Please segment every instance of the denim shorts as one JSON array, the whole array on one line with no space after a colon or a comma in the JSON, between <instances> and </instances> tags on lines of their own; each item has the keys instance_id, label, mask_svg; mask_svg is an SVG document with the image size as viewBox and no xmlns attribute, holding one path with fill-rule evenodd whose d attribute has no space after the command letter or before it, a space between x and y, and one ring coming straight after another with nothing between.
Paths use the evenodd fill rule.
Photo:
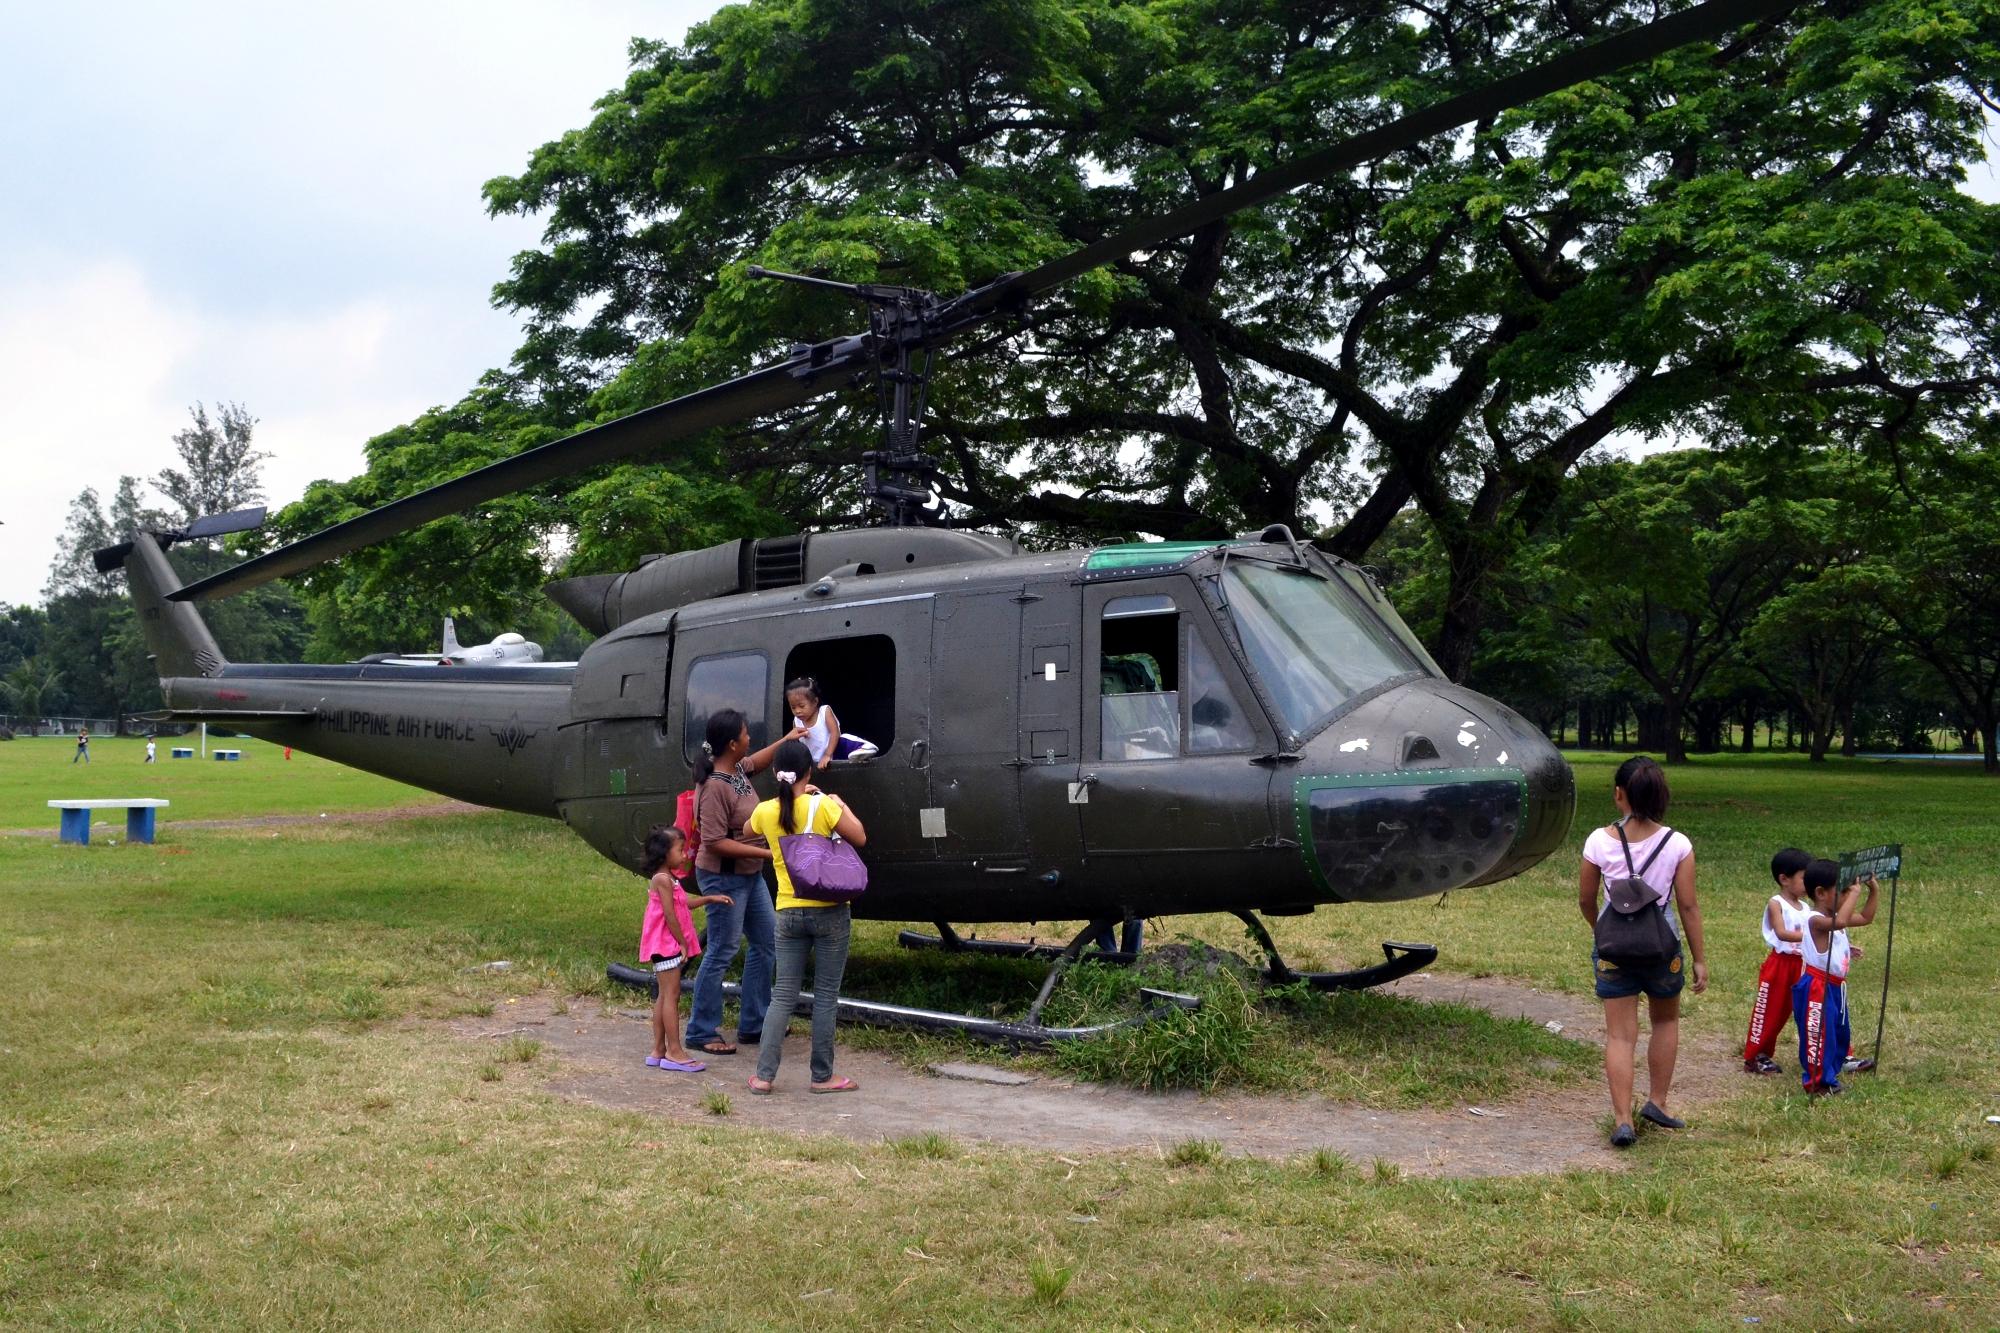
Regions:
<instances>
[{"instance_id":1,"label":"denim shorts","mask_svg":"<svg viewBox=\"0 0 2000 1333\"><path fill-rule=\"evenodd\" d=\"M1596 995L1605 1000L1635 997L1643 993L1650 998L1662 1000L1679 996L1685 984L1685 972L1682 953L1678 949L1670 958L1654 964L1634 964L1604 960L1593 949L1592 956Z\"/></svg>"}]
</instances>

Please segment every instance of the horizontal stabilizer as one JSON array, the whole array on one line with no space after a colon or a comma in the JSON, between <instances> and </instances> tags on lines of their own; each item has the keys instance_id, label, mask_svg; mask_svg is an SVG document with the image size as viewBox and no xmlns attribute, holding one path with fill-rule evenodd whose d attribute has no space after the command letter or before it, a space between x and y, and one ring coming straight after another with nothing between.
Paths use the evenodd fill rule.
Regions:
<instances>
[{"instance_id":1,"label":"horizontal stabilizer","mask_svg":"<svg viewBox=\"0 0 2000 1333\"><path fill-rule=\"evenodd\" d=\"M254 529L262 525L267 512L264 506L256 506L227 513L196 518L180 535L182 540L194 540Z\"/></svg>"},{"instance_id":2,"label":"horizontal stabilizer","mask_svg":"<svg viewBox=\"0 0 2000 1333\"><path fill-rule=\"evenodd\" d=\"M311 720L317 715L317 710L189 709L174 709L170 708L132 715L138 719L147 722L201 723L220 724Z\"/></svg>"}]
</instances>

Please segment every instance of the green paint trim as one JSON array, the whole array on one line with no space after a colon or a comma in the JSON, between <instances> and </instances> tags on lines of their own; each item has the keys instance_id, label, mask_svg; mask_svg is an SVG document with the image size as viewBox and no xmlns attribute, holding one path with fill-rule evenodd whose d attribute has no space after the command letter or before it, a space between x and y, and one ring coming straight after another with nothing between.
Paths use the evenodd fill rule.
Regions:
<instances>
[{"instance_id":1,"label":"green paint trim","mask_svg":"<svg viewBox=\"0 0 2000 1333\"><path fill-rule=\"evenodd\" d=\"M1093 550L1085 560L1084 572L1110 572L1144 568L1148 569L1181 564L1203 554L1235 544L1231 542L1172 541L1118 544Z\"/></svg>"},{"instance_id":2,"label":"green paint trim","mask_svg":"<svg viewBox=\"0 0 2000 1333\"><path fill-rule=\"evenodd\" d=\"M1525 829L1527 788L1524 771L1511 766L1496 767L1419 770L1377 773L1302 776L1295 781L1294 798L1295 825L1300 849L1316 887L1324 894L1333 891L1319 860L1310 825L1310 794L1316 790L1448 785L1510 781L1515 785L1517 800L1515 835L1508 851L1518 844Z\"/></svg>"}]
</instances>

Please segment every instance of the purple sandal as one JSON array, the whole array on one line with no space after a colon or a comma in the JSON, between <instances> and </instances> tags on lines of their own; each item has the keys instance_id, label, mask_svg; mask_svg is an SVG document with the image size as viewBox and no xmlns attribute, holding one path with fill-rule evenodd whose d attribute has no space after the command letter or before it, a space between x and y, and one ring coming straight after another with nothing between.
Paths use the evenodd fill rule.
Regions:
<instances>
[{"instance_id":1,"label":"purple sandal","mask_svg":"<svg viewBox=\"0 0 2000 1333\"><path fill-rule=\"evenodd\" d=\"M663 1072L698 1073L706 1069L705 1063L697 1060L677 1061L670 1058L661 1058L655 1066Z\"/></svg>"}]
</instances>

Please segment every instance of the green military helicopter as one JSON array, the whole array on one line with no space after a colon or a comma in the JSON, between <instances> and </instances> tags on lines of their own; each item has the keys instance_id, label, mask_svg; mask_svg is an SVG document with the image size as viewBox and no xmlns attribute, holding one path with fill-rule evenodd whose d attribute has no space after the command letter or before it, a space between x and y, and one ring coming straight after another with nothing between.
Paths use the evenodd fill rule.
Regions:
<instances>
[{"instance_id":1,"label":"green military helicopter","mask_svg":"<svg viewBox=\"0 0 2000 1333\"><path fill-rule=\"evenodd\" d=\"M1011 273L957 297L772 273L760 276L842 289L868 308L868 331L812 345L742 376L477 470L184 587L165 556L174 541L250 527L261 514L226 515L178 532L141 532L98 555L101 569L125 568L172 720L212 722L482 805L562 819L605 857L636 869L645 830L672 813L713 710L741 709L760 746L784 712L783 682L810 674L877 755L829 770L828 782L868 820L871 885L857 916L938 924L910 945L1052 955L1050 977L1021 1023L842 1000L844 1015L1033 1042L1079 1034L1038 1023L1054 980L1110 922L1127 922L1126 947L1101 956L1129 961L1143 917L1224 911L1240 915L1266 950L1274 977L1293 979L1257 914L1305 914L1324 904L1393 901L1509 879L1562 844L1575 807L1572 772L1540 731L1500 703L1448 682L1366 572L1274 527L1230 542L1124 544L1030 553L1007 537L949 527L918 437L930 352L968 331L1018 314L1035 295L1101 265L1461 124L1790 7L1716 1L1643 25L1344 141L1024 273ZM194 605L288 575L484 501L710 428L771 413L873 376L885 401L885 444L861 460L878 526L739 541L651 559L628 573L564 579L547 592L598 638L573 666L383 661L327 665L238 664L225 660ZM950 923L1092 921L1063 949L960 938ZM1434 947L1389 943L1374 966L1301 978L1324 989L1376 985L1430 963Z\"/></svg>"}]
</instances>

